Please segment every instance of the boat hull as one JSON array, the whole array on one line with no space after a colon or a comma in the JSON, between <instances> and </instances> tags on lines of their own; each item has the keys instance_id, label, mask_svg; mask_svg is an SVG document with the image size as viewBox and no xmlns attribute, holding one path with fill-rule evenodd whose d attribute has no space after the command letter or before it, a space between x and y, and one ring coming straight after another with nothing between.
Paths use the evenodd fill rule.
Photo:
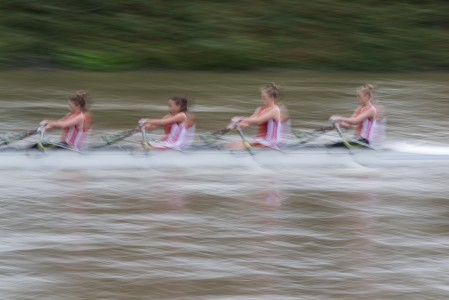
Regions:
<instances>
[{"instance_id":1,"label":"boat hull","mask_svg":"<svg viewBox=\"0 0 449 300\"><path fill-rule=\"evenodd\" d=\"M278 169L293 168L325 168L361 166L368 167L395 167L436 166L449 167L449 154L429 154L400 152L388 150L357 149L350 151L346 149L311 148L307 149L283 150L255 149L251 153L247 151L205 150L191 150L187 151L165 150L148 151L136 150L100 150L79 152L68 150L56 150L41 152L36 150L20 151L5 151L0 153L0 169L98 169L171 168L175 169L182 168L252 168L257 167Z\"/></svg>"}]
</instances>

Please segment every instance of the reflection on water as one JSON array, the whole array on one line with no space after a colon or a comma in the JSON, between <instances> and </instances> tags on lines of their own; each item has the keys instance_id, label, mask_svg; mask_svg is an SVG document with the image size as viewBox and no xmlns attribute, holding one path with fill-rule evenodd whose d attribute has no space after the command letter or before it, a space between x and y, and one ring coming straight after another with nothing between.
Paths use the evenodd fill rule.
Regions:
<instances>
[{"instance_id":1,"label":"reflection on water","mask_svg":"<svg viewBox=\"0 0 449 300\"><path fill-rule=\"evenodd\" d=\"M232 172L184 171L177 174L136 170L131 172L115 171L105 173L94 171L74 173L54 171L23 176L23 172L12 172L2 183L1 228L2 273L8 276L2 279L2 294L15 299L24 299L37 295L43 298L64 296L75 299L103 298L128 299L130 294L137 298L213 298L295 298L298 294L305 298L369 299L414 297L418 295L442 300L445 293L444 277L449 266L447 256L447 190L442 181L445 175L437 172L424 177L417 171L404 178L404 171L396 170L387 175L374 170L356 171L321 170L308 177L308 172L267 172L260 174L252 171ZM395 188L413 182L415 189Z\"/></svg>"},{"instance_id":2,"label":"reflection on water","mask_svg":"<svg viewBox=\"0 0 449 300\"><path fill-rule=\"evenodd\" d=\"M449 293L447 286L449 240L447 234L449 210L448 200L447 169L422 168L359 168L335 168L274 170L256 169L187 169L167 171L155 170L64 170L0 171L0 182L0 296L5 299L346 299L446 299ZM389 108L390 138L402 141L442 143L446 137L447 111L445 75L428 76L426 81L415 75L266 73L212 74L129 73L108 75L67 73L48 73L44 76L28 73L1 74L2 131L31 128L45 116L59 116L65 114L66 96L78 89L91 89L95 99L98 134L128 128L143 114L158 116L163 113L166 97L178 91L195 97L200 131L211 131L222 127L231 114L250 112L258 100L258 87L275 80L286 89L285 99L292 113L296 127L317 128L333 112L351 112L354 88L366 81L379 83L383 103Z\"/></svg>"}]
</instances>

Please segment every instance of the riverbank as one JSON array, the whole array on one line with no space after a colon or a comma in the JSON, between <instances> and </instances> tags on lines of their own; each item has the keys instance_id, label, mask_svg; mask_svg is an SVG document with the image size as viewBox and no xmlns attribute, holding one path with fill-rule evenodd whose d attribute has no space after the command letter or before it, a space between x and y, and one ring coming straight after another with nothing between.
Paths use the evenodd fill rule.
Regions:
<instances>
[{"instance_id":1,"label":"riverbank","mask_svg":"<svg viewBox=\"0 0 449 300\"><path fill-rule=\"evenodd\" d=\"M80 2L59 1L50 5L43 5L36 2L22 1L10 2L0 5L5 17L0 19L2 34L0 41L0 68L21 67L50 67L97 71L111 71L160 68L165 69L200 70L253 70L261 68L287 68L311 70L393 71L449 70L449 33L446 28L449 21L446 12L449 5L444 1L434 1L430 3L385 3L355 2L342 4L338 0L310 1L280 0L273 3L262 3L253 0L241 1L212 2L192 1L187 5L182 1L154 1L134 0L131 5L128 1L116 1L106 4L97 0Z\"/></svg>"}]
</instances>

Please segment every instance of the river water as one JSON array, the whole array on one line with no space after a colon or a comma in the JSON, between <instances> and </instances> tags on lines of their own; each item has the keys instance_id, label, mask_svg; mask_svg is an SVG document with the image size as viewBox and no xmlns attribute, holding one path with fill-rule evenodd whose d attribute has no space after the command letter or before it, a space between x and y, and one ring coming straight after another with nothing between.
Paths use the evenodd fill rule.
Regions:
<instances>
[{"instance_id":1,"label":"river water","mask_svg":"<svg viewBox=\"0 0 449 300\"><path fill-rule=\"evenodd\" d=\"M272 170L260 168L231 169L125 170L0 170L0 299L342 299L447 299L449 295L449 177L447 168L421 167L396 168L333 168ZM331 114L350 115L356 106L355 88L366 82L378 85L377 98L387 108L389 125L387 144L399 147L448 147L448 74L431 74L325 73L272 71L231 73L179 72L151 72L93 73L54 71L15 71L0 73L0 128L3 133L36 128L40 120L58 118L66 113L68 96L81 89L90 91L93 101L91 108L95 115L94 139L103 134L133 128L140 117L159 117L166 113L166 99L173 95L184 95L194 100L198 132L208 132L223 128L231 116L250 114L259 104L259 88L273 81L280 85L295 129L310 130L324 126Z\"/></svg>"}]
</instances>

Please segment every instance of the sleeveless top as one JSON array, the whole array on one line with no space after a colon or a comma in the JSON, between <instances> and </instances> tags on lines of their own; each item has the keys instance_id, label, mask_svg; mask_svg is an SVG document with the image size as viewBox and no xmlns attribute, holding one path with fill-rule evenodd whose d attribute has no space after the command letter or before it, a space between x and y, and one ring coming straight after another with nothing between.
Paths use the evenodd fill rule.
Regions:
<instances>
[{"instance_id":1,"label":"sleeveless top","mask_svg":"<svg viewBox=\"0 0 449 300\"><path fill-rule=\"evenodd\" d=\"M170 148L179 148L184 147L187 139L187 130L186 126L187 122L187 117L186 120L181 123L176 123L168 124L164 126L165 137L159 142L154 143L155 147Z\"/></svg>"},{"instance_id":2,"label":"sleeveless top","mask_svg":"<svg viewBox=\"0 0 449 300\"><path fill-rule=\"evenodd\" d=\"M65 128L62 135L61 140L63 142L75 149L77 149L82 148L87 129L87 119L85 114L81 113L83 117L83 128L80 128L76 125L71 127ZM77 116L78 115L69 115L66 119L71 119Z\"/></svg>"},{"instance_id":3,"label":"sleeveless top","mask_svg":"<svg viewBox=\"0 0 449 300\"><path fill-rule=\"evenodd\" d=\"M281 120L269 119L268 121L260 125L258 130L257 137L256 141L261 144L270 147L277 147L281 140ZM265 109L261 109L257 115L259 116L264 113Z\"/></svg>"},{"instance_id":4,"label":"sleeveless top","mask_svg":"<svg viewBox=\"0 0 449 300\"><path fill-rule=\"evenodd\" d=\"M378 144L383 141L385 137L386 121L385 117L378 121L375 117L371 117L364 120L357 125L357 135L367 140L371 144ZM367 108L361 108L357 111L356 116L357 116L364 112ZM377 114L376 109L373 105L373 108Z\"/></svg>"}]
</instances>

